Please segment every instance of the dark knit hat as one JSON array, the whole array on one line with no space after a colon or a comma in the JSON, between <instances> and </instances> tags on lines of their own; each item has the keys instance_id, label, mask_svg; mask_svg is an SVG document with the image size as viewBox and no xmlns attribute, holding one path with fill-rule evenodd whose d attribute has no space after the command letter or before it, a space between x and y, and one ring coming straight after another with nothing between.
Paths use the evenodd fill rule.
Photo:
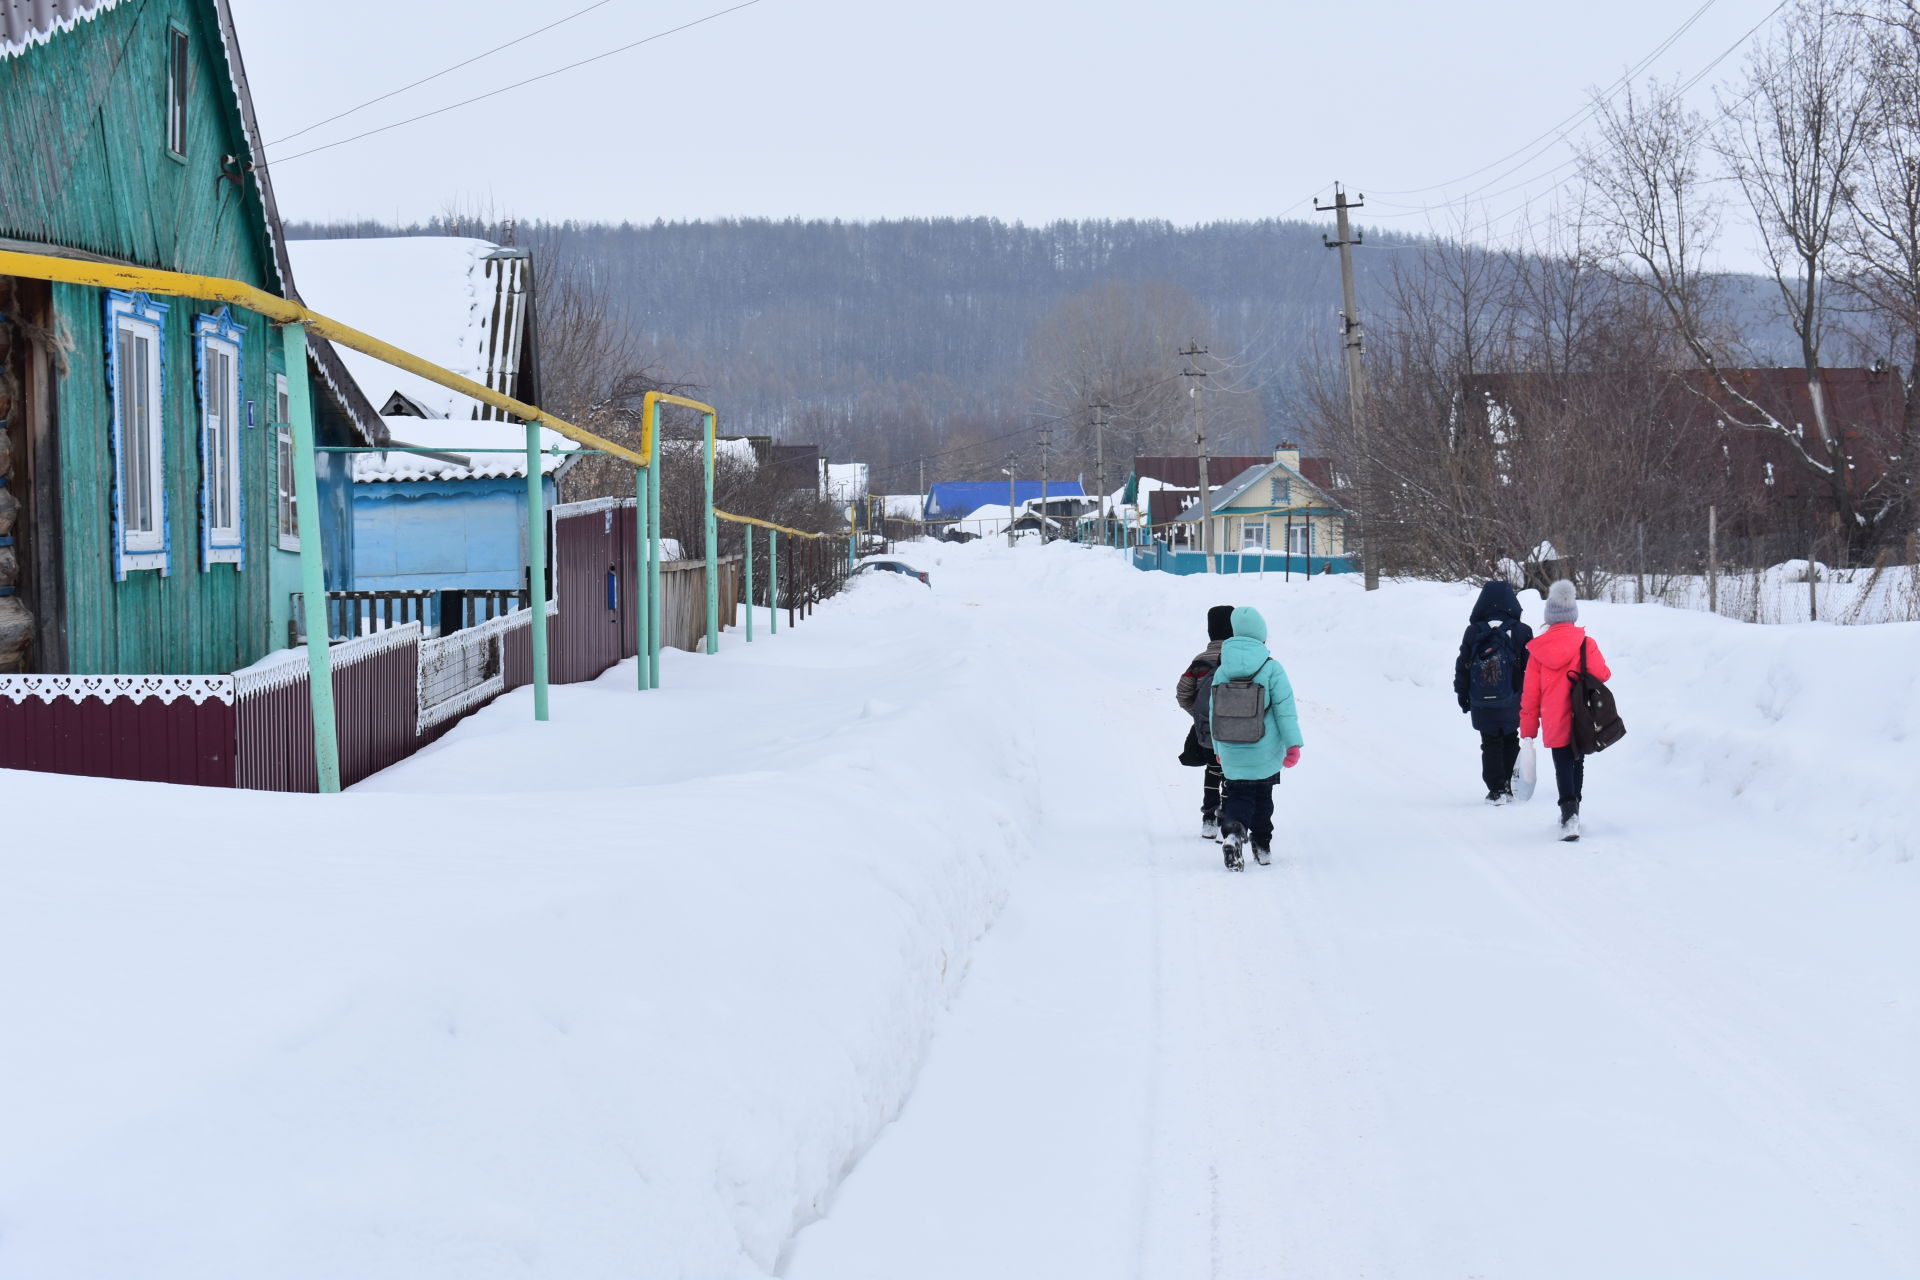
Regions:
<instances>
[{"instance_id":1,"label":"dark knit hat","mask_svg":"<svg viewBox=\"0 0 1920 1280\"><path fill-rule=\"evenodd\" d=\"M1223 641L1233 637L1232 616L1235 606L1221 605L1210 608L1207 615L1207 629L1209 641Z\"/></svg>"}]
</instances>

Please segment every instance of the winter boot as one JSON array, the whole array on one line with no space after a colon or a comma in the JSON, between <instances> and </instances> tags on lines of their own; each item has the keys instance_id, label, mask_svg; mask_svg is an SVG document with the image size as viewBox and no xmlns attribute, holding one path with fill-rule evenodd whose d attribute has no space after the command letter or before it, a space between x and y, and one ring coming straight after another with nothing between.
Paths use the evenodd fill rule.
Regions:
<instances>
[{"instance_id":1,"label":"winter boot","mask_svg":"<svg viewBox=\"0 0 1920 1280\"><path fill-rule=\"evenodd\" d=\"M1257 864L1264 866L1270 865L1271 851L1268 846L1255 843L1252 850L1254 859Z\"/></svg>"},{"instance_id":2,"label":"winter boot","mask_svg":"<svg viewBox=\"0 0 1920 1280\"><path fill-rule=\"evenodd\" d=\"M1218 840L1220 836L1220 828L1217 818L1213 815L1203 815L1201 836L1206 840Z\"/></svg>"},{"instance_id":3,"label":"winter boot","mask_svg":"<svg viewBox=\"0 0 1920 1280\"><path fill-rule=\"evenodd\" d=\"M1513 798L1511 792L1501 791L1489 791L1484 802L1490 807L1499 807L1504 806L1512 802Z\"/></svg>"},{"instance_id":4,"label":"winter boot","mask_svg":"<svg viewBox=\"0 0 1920 1280\"><path fill-rule=\"evenodd\" d=\"M1246 842L1247 831L1239 823L1229 822L1222 825L1222 846L1226 870L1238 872L1243 870L1242 850Z\"/></svg>"},{"instance_id":5,"label":"winter boot","mask_svg":"<svg viewBox=\"0 0 1920 1280\"><path fill-rule=\"evenodd\" d=\"M1563 801L1560 806L1561 816L1559 831L1559 839L1564 842L1577 842L1580 838L1579 803L1575 801Z\"/></svg>"}]
</instances>

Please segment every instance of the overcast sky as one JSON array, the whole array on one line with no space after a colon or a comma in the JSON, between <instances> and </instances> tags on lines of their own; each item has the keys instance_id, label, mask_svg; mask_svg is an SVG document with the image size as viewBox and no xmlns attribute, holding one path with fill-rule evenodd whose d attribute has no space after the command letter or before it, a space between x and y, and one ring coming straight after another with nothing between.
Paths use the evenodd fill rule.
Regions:
<instances>
[{"instance_id":1,"label":"overcast sky","mask_svg":"<svg viewBox=\"0 0 1920 1280\"><path fill-rule=\"evenodd\" d=\"M296 152L455 102L707 15L738 0L608 0L588 14L408 92L268 149L283 213L291 218L423 219L456 202L526 217L637 220L763 215L864 219L903 215L989 215L1032 222L1064 217L1157 217L1184 223L1306 214L1337 178L1368 196L1366 220L1409 230L1452 225L1456 210L1417 211L1493 179L1486 210L1505 214L1566 176L1564 144L1505 178L1510 162L1436 192L1388 194L1454 180L1503 156L1583 107L1589 86L1612 82L1693 15L1699 0L1613 0L1604 7L1523 0L1217 3L1186 6L1128 0L981 0L944 4L872 0L765 0L692 29L488 100L308 156ZM232 0L259 115L269 142L582 8L590 1L332 0L321 8L268 0ZM1717 0L1650 68L1665 75L1696 73L1775 7L1776 0ZM1738 68L1735 54L1708 81Z\"/></svg>"}]
</instances>

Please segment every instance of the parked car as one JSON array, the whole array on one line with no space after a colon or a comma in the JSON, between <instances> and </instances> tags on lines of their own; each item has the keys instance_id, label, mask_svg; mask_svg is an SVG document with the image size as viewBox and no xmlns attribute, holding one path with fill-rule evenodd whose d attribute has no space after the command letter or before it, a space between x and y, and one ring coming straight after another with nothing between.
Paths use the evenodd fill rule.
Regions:
<instances>
[{"instance_id":1,"label":"parked car","mask_svg":"<svg viewBox=\"0 0 1920 1280\"><path fill-rule=\"evenodd\" d=\"M871 571L899 573L913 578L930 587L930 578L928 574L918 570L902 561L891 559L871 559L859 563L853 571L853 575Z\"/></svg>"}]
</instances>

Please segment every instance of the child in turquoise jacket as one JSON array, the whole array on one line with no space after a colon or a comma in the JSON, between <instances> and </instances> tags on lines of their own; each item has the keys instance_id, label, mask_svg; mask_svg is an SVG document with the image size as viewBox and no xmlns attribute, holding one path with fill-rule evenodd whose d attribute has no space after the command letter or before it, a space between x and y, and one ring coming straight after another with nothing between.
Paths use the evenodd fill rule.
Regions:
<instances>
[{"instance_id":1,"label":"child in turquoise jacket","mask_svg":"<svg viewBox=\"0 0 1920 1280\"><path fill-rule=\"evenodd\" d=\"M1303 744L1291 684L1283 668L1267 651L1267 627L1258 610L1244 605L1232 613L1232 637L1223 643L1213 684L1251 676L1266 690L1266 725L1260 742L1239 744L1214 741L1225 781L1221 812L1223 845L1227 869L1242 869L1242 849L1250 840L1255 860L1262 865L1269 864L1273 830L1273 788L1280 780L1282 770L1297 765Z\"/></svg>"}]
</instances>

